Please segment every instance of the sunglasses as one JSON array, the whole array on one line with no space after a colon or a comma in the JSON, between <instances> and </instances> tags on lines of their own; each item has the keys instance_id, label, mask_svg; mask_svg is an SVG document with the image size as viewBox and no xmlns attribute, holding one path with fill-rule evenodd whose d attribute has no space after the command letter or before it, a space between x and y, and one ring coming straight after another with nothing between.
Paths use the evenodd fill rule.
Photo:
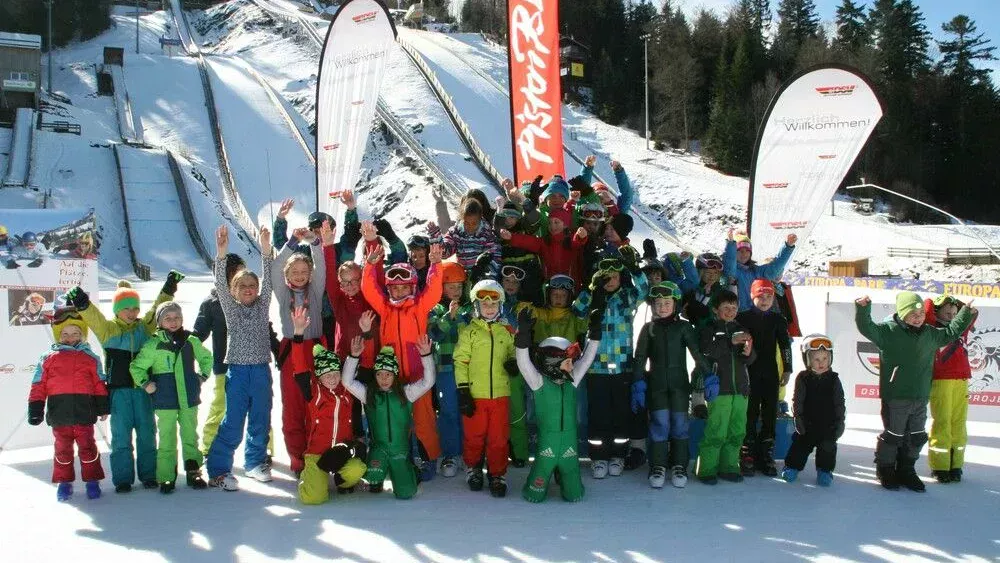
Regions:
<instances>
[{"instance_id":1,"label":"sunglasses","mask_svg":"<svg viewBox=\"0 0 1000 563\"><path fill-rule=\"evenodd\" d=\"M496 302L500 301L502 297L501 294L494 290L479 290L475 295L476 300L483 301L492 302Z\"/></svg>"},{"instance_id":2,"label":"sunglasses","mask_svg":"<svg viewBox=\"0 0 1000 563\"><path fill-rule=\"evenodd\" d=\"M551 278L549 285L550 289L562 289L572 291L575 287L575 281L571 277L563 275L558 275Z\"/></svg>"},{"instance_id":3,"label":"sunglasses","mask_svg":"<svg viewBox=\"0 0 1000 563\"><path fill-rule=\"evenodd\" d=\"M813 351L822 350L833 351L833 344L831 340L827 338L817 338L810 341L806 347L806 351Z\"/></svg>"},{"instance_id":4,"label":"sunglasses","mask_svg":"<svg viewBox=\"0 0 1000 563\"><path fill-rule=\"evenodd\" d=\"M651 288L649 294L653 298L664 298L681 299L682 295L678 287L675 285L670 286L659 284Z\"/></svg>"},{"instance_id":5,"label":"sunglasses","mask_svg":"<svg viewBox=\"0 0 1000 563\"><path fill-rule=\"evenodd\" d=\"M413 277L413 273L410 269L401 267L391 267L386 271L385 275L387 279L397 281L411 281Z\"/></svg>"},{"instance_id":6,"label":"sunglasses","mask_svg":"<svg viewBox=\"0 0 1000 563\"><path fill-rule=\"evenodd\" d=\"M501 271L502 277L513 277L519 281L522 281L526 276L526 272L522 269L515 266L507 265L502 267Z\"/></svg>"},{"instance_id":7,"label":"sunglasses","mask_svg":"<svg viewBox=\"0 0 1000 563\"><path fill-rule=\"evenodd\" d=\"M607 258L601 260L598 264L597 269L601 271L614 271L619 272L623 270L624 266L620 260L615 258Z\"/></svg>"}]
</instances>

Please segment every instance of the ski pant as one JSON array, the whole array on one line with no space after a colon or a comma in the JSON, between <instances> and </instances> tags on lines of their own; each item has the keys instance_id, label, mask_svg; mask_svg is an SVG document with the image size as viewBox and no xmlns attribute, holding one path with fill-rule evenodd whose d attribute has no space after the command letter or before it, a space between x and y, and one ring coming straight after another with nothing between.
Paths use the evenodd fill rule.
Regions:
<instances>
[{"instance_id":1,"label":"ski pant","mask_svg":"<svg viewBox=\"0 0 1000 563\"><path fill-rule=\"evenodd\" d=\"M272 379L269 364L239 365L231 364L227 377L226 394L226 412L216 437L213 442L207 458L208 477L213 478L232 471L234 453L243 438L244 423L247 427L244 468L249 470L263 463L266 458L266 446L270 429L272 401Z\"/></svg>"},{"instance_id":2,"label":"ski pant","mask_svg":"<svg viewBox=\"0 0 1000 563\"><path fill-rule=\"evenodd\" d=\"M304 467L298 485L298 493L299 499L303 504L312 505L321 504L329 500L330 484L330 474L316 466L321 455L305 453L304 458ZM365 472L366 466L362 460L355 457L348 460L341 469L336 472L334 479L337 487L348 488L353 487Z\"/></svg>"},{"instance_id":3,"label":"ski pant","mask_svg":"<svg viewBox=\"0 0 1000 563\"><path fill-rule=\"evenodd\" d=\"M932 381L930 397L930 409L932 420L930 435L928 460L931 469L937 471L945 471L962 468L964 464L964 455L967 442L968 384L967 380L936 380Z\"/></svg>"},{"instance_id":4,"label":"ski pant","mask_svg":"<svg viewBox=\"0 0 1000 563\"><path fill-rule=\"evenodd\" d=\"M456 458L461 456L463 442L461 417L458 405L457 389L453 365L441 365L438 369L436 380L436 387L438 395L438 402L437 425L440 441L442 456L448 458Z\"/></svg>"},{"instance_id":5,"label":"ski pant","mask_svg":"<svg viewBox=\"0 0 1000 563\"><path fill-rule=\"evenodd\" d=\"M623 374L598 374L592 373L587 376L588 414L588 440L590 448L590 459L595 460L607 460L611 458L624 458L628 452L629 436L629 424L631 419L630 396L631 390L630 383Z\"/></svg>"},{"instance_id":6,"label":"ski pant","mask_svg":"<svg viewBox=\"0 0 1000 563\"><path fill-rule=\"evenodd\" d=\"M740 474L739 458L746 428L747 397L740 395L721 395L708 405L709 414L702 439L699 446L699 454L696 464L696 475L700 478L715 477L718 473Z\"/></svg>"},{"instance_id":7,"label":"ski pant","mask_svg":"<svg viewBox=\"0 0 1000 563\"><path fill-rule=\"evenodd\" d=\"M81 475L83 482L98 481L105 477L95 439L93 423L54 427L52 431L55 438L52 483L74 482L75 478L74 461L74 443L76 445L81 467Z\"/></svg>"},{"instance_id":8,"label":"ski pant","mask_svg":"<svg viewBox=\"0 0 1000 563\"><path fill-rule=\"evenodd\" d=\"M437 460L441 455L441 448L437 430L436 414L434 410L432 393L424 393L413 405L413 428L417 440L425 455L424 460Z\"/></svg>"},{"instance_id":9,"label":"ski pant","mask_svg":"<svg viewBox=\"0 0 1000 563\"><path fill-rule=\"evenodd\" d=\"M686 469L690 459L688 444L689 428L689 422L687 410L672 410L662 409L649 412L649 434L651 442L649 448L649 467L658 466L667 467L680 466Z\"/></svg>"},{"instance_id":10,"label":"ski pant","mask_svg":"<svg viewBox=\"0 0 1000 563\"><path fill-rule=\"evenodd\" d=\"M467 467L474 467L481 462L485 454L487 471L490 476L505 476L508 464L508 443L510 431L509 397L500 397L492 399L474 399L475 411L472 416L463 417L463 460Z\"/></svg>"},{"instance_id":11,"label":"ski pant","mask_svg":"<svg viewBox=\"0 0 1000 563\"><path fill-rule=\"evenodd\" d=\"M780 376L768 371L764 373L750 373L750 392L746 416L745 440L747 444L762 443L769 441L774 442L775 434L777 413L778 387ZM760 432L757 431L757 423L758 417L761 421Z\"/></svg>"},{"instance_id":12,"label":"ski pant","mask_svg":"<svg viewBox=\"0 0 1000 563\"><path fill-rule=\"evenodd\" d=\"M209 406L207 418L202 430L202 446L201 451L206 457L218 432L218 429L224 417L226 409L226 394L225 390L227 379L226 374L214 375L215 382L214 393L212 401ZM269 440L267 446L268 455L273 455L274 451L273 428L269 435Z\"/></svg>"},{"instance_id":13,"label":"ski pant","mask_svg":"<svg viewBox=\"0 0 1000 563\"><path fill-rule=\"evenodd\" d=\"M796 432L792 437L791 444L784 460L784 467L800 471L804 469L808 457L815 448L816 452L815 461L816 471L822 471L831 472L835 469L837 448L836 440L829 436L820 436L808 433L802 435Z\"/></svg>"},{"instance_id":14,"label":"ski pant","mask_svg":"<svg viewBox=\"0 0 1000 563\"><path fill-rule=\"evenodd\" d=\"M581 500L585 491L581 476L579 460L576 448L577 436L573 428L563 431L539 431L538 452L521 493L525 500L536 503L543 502L546 498L549 481L554 471L558 468L560 475L561 496L565 501L574 502Z\"/></svg>"},{"instance_id":15,"label":"ski pant","mask_svg":"<svg viewBox=\"0 0 1000 563\"><path fill-rule=\"evenodd\" d=\"M109 392L110 405L111 449L110 460L113 485L132 484L135 480L137 472L141 482L156 480L157 451L153 410L150 396L141 388L111 388ZM135 457L133 457L133 431L135 435Z\"/></svg>"},{"instance_id":16,"label":"ski pant","mask_svg":"<svg viewBox=\"0 0 1000 563\"><path fill-rule=\"evenodd\" d=\"M416 469L408 456L408 448L393 447L384 443L376 443L369 449L369 460L364 479L371 485L381 485L387 477L392 483L394 496L399 499L410 499L417 493L417 476Z\"/></svg>"},{"instance_id":17,"label":"ski pant","mask_svg":"<svg viewBox=\"0 0 1000 563\"><path fill-rule=\"evenodd\" d=\"M577 429L578 443L577 450L581 456L588 456L590 451L588 439L589 419L589 412L587 384L582 384L576 387L577 409Z\"/></svg>"},{"instance_id":18,"label":"ski pant","mask_svg":"<svg viewBox=\"0 0 1000 563\"><path fill-rule=\"evenodd\" d=\"M510 418L509 434L510 438L510 453L512 459L527 461L529 457L529 442L527 426L526 391L523 379L519 373L513 373L510 378L509 414Z\"/></svg>"},{"instance_id":19,"label":"ski pant","mask_svg":"<svg viewBox=\"0 0 1000 563\"><path fill-rule=\"evenodd\" d=\"M156 473L157 481L161 483L176 481L177 473L177 445L178 425L180 433L183 461L194 461L199 468L204 460L202 454L198 447L197 425L198 421L198 410L195 406L181 409L155 409L158 433L158 440Z\"/></svg>"},{"instance_id":20,"label":"ski pant","mask_svg":"<svg viewBox=\"0 0 1000 563\"><path fill-rule=\"evenodd\" d=\"M306 401L301 389L295 381L293 363L285 350L291 346L291 340L283 339L279 345L279 358L284 358L280 366L280 383L282 414L282 432L287 452L290 460L290 469L294 472L301 472L304 466L303 456L306 449L307 434L306 429L307 412ZM307 346L308 363L312 366L312 346Z\"/></svg>"},{"instance_id":21,"label":"ski pant","mask_svg":"<svg viewBox=\"0 0 1000 563\"><path fill-rule=\"evenodd\" d=\"M927 435L925 429L927 410L927 401L923 399L882 399L881 404L881 414L884 430L878 437L875 453L875 462L877 466L894 466L898 463L911 466L919 456L920 450L927 441Z\"/></svg>"}]
</instances>

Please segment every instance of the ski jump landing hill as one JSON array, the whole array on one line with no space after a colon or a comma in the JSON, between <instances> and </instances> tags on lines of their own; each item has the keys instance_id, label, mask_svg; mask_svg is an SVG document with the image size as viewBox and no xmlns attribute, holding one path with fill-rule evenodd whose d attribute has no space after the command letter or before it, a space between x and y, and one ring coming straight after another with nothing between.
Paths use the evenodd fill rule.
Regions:
<instances>
[{"instance_id":1,"label":"ski jump landing hill","mask_svg":"<svg viewBox=\"0 0 1000 563\"><path fill-rule=\"evenodd\" d=\"M17 108L12 136L8 156L8 166L2 177L2 187L23 187L27 186L30 174L33 145L33 137L35 126L35 110L28 108Z\"/></svg>"}]
</instances>

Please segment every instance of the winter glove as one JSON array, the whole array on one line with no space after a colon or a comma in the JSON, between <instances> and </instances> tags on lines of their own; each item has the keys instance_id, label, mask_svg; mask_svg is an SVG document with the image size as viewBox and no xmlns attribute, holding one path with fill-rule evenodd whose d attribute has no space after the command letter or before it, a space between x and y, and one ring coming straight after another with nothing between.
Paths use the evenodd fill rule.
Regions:
<instances>
[{"instance_id":1,"label":"winter glove","mask_svg":"<svg viewBox=\"0 0 1000 563\"><path fill-rule=\"evenodd\" d=\"M695 391L691 393L692 416L699 419L707 419L708 413L704 392Z\"/></svg>"},{"instance_id":2,"label":"winter glove","mask_svg":"<svg viewBox=\"0 0 1000 563\"><path fill-rule=\"evenodd\" d=\"M652 239L646 238L648 239L644 239L642 244L643 248L642 258L651 260L656 259L657 255L657 251L655 243Z\"/></svg>"},{"instance_id":3,"label":"winter glove","mask_svg":"<svg viewBox=\"0 0 1000 563\"><path fill-rule=\"evenodd\" d=\"M786 368L782 373L780 379L779 386L785 386L788 384L792 371Z\"/></svg>"},{"instance_id":4,"label":"winter glove","mask_svg":"<svg viewBox=\"0 0 1000 563\"><path fill-rule=\"evenodd\" d=\"M529 187L527 198L537 203L540 197L544 190L542 185L543 175L539 175L534 178Z\"/></svg>"},{"instance_id":5,"label":"winter glove","mask_svg":"<svg viewBox=\"0 0 1000 563\"><path fill-rule=\"evenodd\" d=\"M474 285L486 277L490 270L492 262L492 253L485 251L478 256L474 265L469 272L469 281L470 285Z\"/></svg>"},{"instance_id":6,"label":"winter glove","mask_svg":"<svg viewBox=\"0 0 1000 563\"><path fill-rule=\"evenodd\" d=\"M339 443L328 449L321 455L317 462L317 467L322 470L328 473L337 473L351 457L351 450L349 446L345 444Z\"/></svg>"},{"instance_id":7,"label":"winter glove","mask_svg":"<svg viewBox=\"0 0 1000 563\"><path fill-rule=\"evenodd\" d=\"M398 236L395 232L388 220L383 218L372 221L377 230L378 234L385 238L390 243L400 240Z\"/></svg>"},{"instance_id":8,"label":"winter glove","mask_svg":"<svg viewBox=\"0 0 1000 563\"><path fill-rule=\"evenodd\" d=\"M293 375L296 384L304 397L305 402L309 402L312 398L310 380L311 376L309 372L302 372Z\"/></svg>"},{"instance_id":9,"label":"winter glove","mask_svg":"<svg viewBox=\"0 0 1000 563\"><path fill-rule=\"evenodd\" d=\"M367 462L368 454L368 448L366 443L360 440L354 440L351 444L354 456L362 460Z\"/></svg>"},{"instance_id":10,"label":"winter glove","mask_svg":"<svg viewBox=\"0 0 1000 563\"><path fill-rule=\"evenodd\" d=\"M520 375L519 372L516 359L511 358L505 361L503 365L504 369L509 377L517 377Z\"/></svg>"},{"instance_id":11,"label":"winter glove","mask_svg":"<svg viewBox=\"0 0 1000 563\"><path fill-rule=\"evenodd\" d=\"M603 333L604 308L598 309L595 308L590 311L588 318L588 329L587 336L588 340L600 340Z\"/></svg>"},{"instance_id":12,"label":"winter glove","mask_svg":"<svg viewBox=\"0 0 1000 563\"><path fill-rule=\"evenodd\" d=\"M36 268L40 266L42 264L43 260L40 258L35 258L37 259L33 260L27 264L28 269L29 268Z\"/></svg>"},{"instance_id":13,"label":"winter glove","mask_svg":"<svg viewBox=\"0 0 1000 563\"><path fill-rule=\"evenodd\" d=\"M88 294L79 286L76 286L69 290L66 295L67 301L75 307L78 311L82 311L89 307L90 302Z\"/></svg>"},{"instance_id":14,"label":"winter glove","mask_svg":"<svg viewBox=\"0 0 1000 563\"><path fill-rule=\"evenodd\" d=\"M515 337L515 347L527 349L531 347L533 342L533 328L535 320L528 308L524 308L519 314L517 319L518 327Z\"/></svg>"},{"instance_id":15,"label":"winter glove","mask_svg":"<svg viewBox=\"0 0 1000 563\"><path fill-rule=\"evenodd\" d=\"M20 267L14 259L7 261L5 265L6 269L16 269Z\"/></svg>"},{"instance_id":16,"label":"winter glove","mask_svg":"<svg viewBox=\"0 0 1000 563\"><path fill-rule=\"evenodd\" d=\"M28 407L28 423L33 426L40 425L44 419L44 401L30 401Z\"/></svg>"},{"instance_id":17,"label":"winter glove","mask_svg":"<svg viewBox=\"0 0 1000 563\"><path fill-rule=\"evenodd\" d=\"M585 181L578 175L569 179L567 183L569 184L571 190L580 192L581 198L591 195L594 191L591 185Z\"/></svg>"},{"instance_id":18,"label":"winter glove","mask_svg":"<svg viewBox=\"0 0 1000 563\"><path fill-rule=\"evenodd\" d=\"M718 397L720 390L720 384L719 377L715 374L710 374L704 377L704 397L707 402L710 403Z\"/></svg>"},{"instance_id":19,"label":"winter glove","mask_svg":"<svg viewBox=\"0 0 1000 563\"><path fill-rule=\"evenodd\" d=\"M804 419L801 417L794 417L794 425L796 433L803 435L806 433L806 427Z\"/></svg>"},{"instance_id":20,"label":"winter glove","mask_svg":"<svg viewBox=\"0 0 1000 563\"><path fill-rule=\"evenodd\" d=\"M619 248L619 252L621 256L621 261L627 270L634 275L640 273L639 264L639 253L635 248L629 245L624 245Z\"/></svg>"},{"instance_id":21,"label":"winter glove","mask_svg":"<svg viewBox=\"0 0 1000 563\"><path fill-rule=\"evenodd\" d=\"M166 280L162 287L161 292L172 297L173 297L177 289L179 282L185 278L184 274L175 270L170 270Z\"/></svg>"},{"instance_id":22,"label":"winter glove","mask_svg":"<svg viewBox=\"0 0 1000 563\"><path fill-rule=\"evenodd\" d=\"M645 380L639 380L632 383L631 388L631 409L633 413L638 413L641 409L645 408L646 398L647 384Z\"/></svg>"},{"instance_id":23,"label":"winter glove","mask_svg":"<svg viewBox=\"0 0 1000 563\"><path fill-rule=\"evenodd\" d=\"M462 384L457 386L459 409L463 416L472 417L475 412L475 404L468 384Z\"/></svg>"}]
</instances>

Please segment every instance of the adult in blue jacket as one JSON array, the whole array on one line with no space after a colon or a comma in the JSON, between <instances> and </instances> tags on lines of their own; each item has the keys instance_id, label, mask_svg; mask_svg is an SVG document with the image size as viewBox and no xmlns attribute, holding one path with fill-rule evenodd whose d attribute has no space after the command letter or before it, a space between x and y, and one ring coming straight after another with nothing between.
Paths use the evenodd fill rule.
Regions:
<instances>
[{"instance_id":1,"label":"adult in blue jacket","mask_svg":"<svg viewBox=\"0 0 1000 563\"><path fill-rule=\"evenodd\" d=\"M766 279L777 282L781 277L786 265L794 250L798 238L794 233L787 236L786 243L772 261L764 264L759 264L752 259L752 246L749 238L745 235L736 235L734 230L730 228L723 258L723 274L727 279L735 280L739 302L739 312L746 311L754 306L749 292L753 281L757 279Z\"/></svg>"}]
</instances>

